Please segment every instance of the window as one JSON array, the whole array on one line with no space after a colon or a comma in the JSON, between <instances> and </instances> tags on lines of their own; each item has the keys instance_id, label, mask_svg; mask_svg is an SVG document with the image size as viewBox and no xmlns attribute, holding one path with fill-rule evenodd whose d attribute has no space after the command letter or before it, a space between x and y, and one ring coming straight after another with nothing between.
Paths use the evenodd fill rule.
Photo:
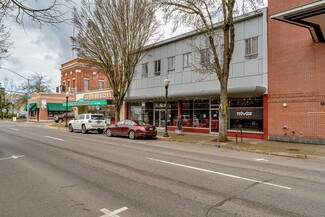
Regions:
<instances>
[{"instance_id":1,"label":"window","mask_svg":"<svg viewBox=\"0 0 325 217\"><path fill-rule=\"evenodd\" d=\"M169 57L168 60L168 70L174 70L175 68L175 57Z\"/></svg>"},{"instance_id":2,"label":"window","mask_svg":"<svg viewBox=\"0 0 325 217\"><path fill-rule=\"evenodd\" d=\"M183 57L183 67L185 68L189 67L189 63L190 53L186 53L188 54L184 54Z\"/></svg>"},{"instance_id":3,"label":"window","mask_svg":"<svg viewBox=\"0 0 325 217\"><path fill-rule=\"evenodd\" d=\"M99 80L99 89L104 89L104 81L103 80Z\"/></svg>"},{"instance_id":4,"label":"window","mask_svg":"<svg viewBox=\"0 0 325 217\"><path fill-rule=\"evenodd\" d=\"M210 63L210 50L208 49L204 49L200 51L201 55L201 65L204 65Z\"/></svg>"},{"instance_id":5,"label":"window","mask_svg":"<svg viewBox=\"0 0 325 217\"><path fill-rule=\"evenodd\" d=\"M88 79L84 79L84 91L88 91L89 89L89 80Z\"/></svg>"},{"instance_id":6,"label":"window","mask_svg":"<svg viewBox=\"0 0 325 217\"><path fill-rule=\"evenodd\" d=\"M249 59L253 58L257 58L258 52L258 37L255 37L247 39L245 41L245 57L249 58Z\"/></svg>"},{"instance_id":7,"label":"window","mask_svg":"<svg viewBox=\"0 0 325 217\"><path fill-rule=\"evenodd\" d=\"M70 80L68 80L68 85L67 83L68 90L70 87Z\"/></svg>"},{"instance_id":8,"label":"window","mask_svg":"<svg viewBox=\"0 0 325 217\"><path fill-rule=\"evenodd\" d=\"M146 64L142 64L142 76L144 77L148 77L148 63L144 63Z\"/></svg>"},{"instance_id":9,"label":"window","mask_svg":"<svg viewBox=\"0 0 325 217\"><path fill-rule=\"evenodd\" d=\"M156 75L160 75L161 67L161 62L162 61L158 60L154 62L154 68L155 66L154 70L154 74Z\"/></svg>"},{"instance_id":10,"label":"window","mask_svg":"<svg viewBox=\"0 0 325 217\"><path fill-rule=\"evenodd\" d=\"M75 88L75 79L73 79L72 84L72 88Z\"/></svg>"}]
</instances>

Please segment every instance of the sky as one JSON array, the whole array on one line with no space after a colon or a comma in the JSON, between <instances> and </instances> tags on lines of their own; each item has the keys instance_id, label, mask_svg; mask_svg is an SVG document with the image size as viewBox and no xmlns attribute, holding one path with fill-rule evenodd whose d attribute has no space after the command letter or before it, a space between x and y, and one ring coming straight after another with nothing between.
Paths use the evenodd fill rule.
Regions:
<instances>
[{"instance_id":1,"label":"sky","mask_svg":"<svg viewBox=\"0 0 325 217\"><path fill-rule=\"evenodd\" d=\"M24 22L24 26L18 24L11 19L7 21L7 26L9 26L11 34L10 41L13 42L13 46L9 51L9 57L1 59L0 67L9 69L25 77L29 77L36 72L46 76L50 81L50 85L53 90L60 84L60 70L61 64L67 62L73 58L70 39L69 37L73 35L73 25L64 23L57 26L58 27L50 26L44 26L40 28L37 24L28 21ZM15 85L19 85L19 84L27 81L27 80L5 69L0 69L0 81L2 84L5 78L12 79Z\"/></svg>"},{"instance_id":2,"label":"sky","mask_svg":"<svg viewBox=\"0 0 325 217\"><path fill-rule=\"evenodd\" d=\"M46 76L50 81L49 85L50 85L52 91L55 91L55 87L60 84L60 70L61 64L76 58L76 54L71 49L72 45L70 40L70 36L73 36L74 28L71 23L64 23L60 24L56 27L52 26L43 26L41 29L37 24L26 21L23 27L12 20L6 21L11 30L11 36L10 41L14 43L12 48L9 51L9 57L0 60L0 67L10 69L8 70L0 69L0 83L3 83L6 78L10 81L13 80L14 85L18 86L22 83L26 83L27 80L9 71L10 70L19 74L24 77L29 77L36 72ZM186 32L188 29L184 28L180 28L174 33L171 32L172 24L169 24L163 27L164 35L164 39L178 35ZM66 14L67 18L72 18L72 14L71 12ZM78 6L80 0L74 0ZM48 1L38 1L38 3L42 2L43 3Z\"/></svg>"},{"instance_id":3,"label":"sky","mask_svg":"<svg viewBox=\"0 0 325 217\"><path fill-rule=\"evenodd\" d=\"M5 79L13 80L16 86L27 81L27 80L9 71L9 70L13 71L24 77L29 77L36 72L45 76L50 80L49 84L53 92L60 83L60 77L61 75L60 70L61 64L76 58L76 53L72 51L72 44L69 37L73 36L74 28L71 23L64 23L60 24L56 27L52 26L44 26L40 28L37 24L30 22L27 19L23 27L12 20L7 20L7 26L9 26L11 30L11 34L10 41L14 43L12 48L9 51L9 57L0 60L0 64L1 68L6 68L10 70L4 69L0 69L0 83L4 84ZM164 30L170 37L174 35L171 34L171 25ZM72 18L72 11L65 15L69 18ZM181 33L179 30L175 35ZM75 0L76 3L81 0Z\"/></svg>"}]
</instances>

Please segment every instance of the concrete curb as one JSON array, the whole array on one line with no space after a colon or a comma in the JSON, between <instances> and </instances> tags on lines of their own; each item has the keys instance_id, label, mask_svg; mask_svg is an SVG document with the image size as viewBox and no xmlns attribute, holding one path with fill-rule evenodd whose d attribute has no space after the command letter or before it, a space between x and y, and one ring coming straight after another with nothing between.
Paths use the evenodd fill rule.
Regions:
<instances>
[{"instance_id":1,"label":"concrete curb","mask_svg":"<svg viewBox=\"0 0 325 217\"><path fill-rule=\"evenodd\" d=\"M256 153L268 155L278 156L291 158L304 159L316 159L325 161L325 157L322 156L312 155L297 154L284 152L273 152L269 151L253 150L246 149L241 147L229 146L222 144L214 142L210 142L206 140L201 142L196 142L196 143L185 141L180 141L174 140L169 137L165 137L158 135L157 138L160 139L168 141L183 142L189 142L187 143L202 145L203 142L205 142L209 144L210 146L214 146L220 148L224 148L233 150L244 151L252 153Z\"/></svg>"}]
</instances>

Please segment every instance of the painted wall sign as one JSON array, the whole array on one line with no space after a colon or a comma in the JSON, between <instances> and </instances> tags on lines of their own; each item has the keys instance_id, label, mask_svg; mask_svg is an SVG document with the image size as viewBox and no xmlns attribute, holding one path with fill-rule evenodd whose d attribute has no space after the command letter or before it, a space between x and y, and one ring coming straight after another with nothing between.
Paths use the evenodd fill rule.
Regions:
<instances>
[{"instance_id":1,"label":"painted wall sign","mask_svg":"<svg viewBox=\"0 0 325 217\"><path fill-rule=\"evenodd\" d=\"M113 94L112 90L107 91L103 92L95 93L84 94L84 97L82 97L86 100L102 99L113 99Z\"/></svg>"}]
</instances>

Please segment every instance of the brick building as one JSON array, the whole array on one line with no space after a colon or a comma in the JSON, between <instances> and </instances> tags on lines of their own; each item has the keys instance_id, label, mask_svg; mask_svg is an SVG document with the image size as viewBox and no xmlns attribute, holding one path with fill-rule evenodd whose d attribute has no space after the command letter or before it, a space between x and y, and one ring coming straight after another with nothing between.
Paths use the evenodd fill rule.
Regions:
<instances>
[{"instance_id":1,"label":"brick building","mask_svg":"<svg viewBox=\"0 0 325 217\"><path fill-rule=\"evenodd\" d=\"M62 64L61 67L61 85L67 86L67 91L72 90L69 92L84 92L94 90L100 90L110 88L109 82L107 78L103 72L98 71L98 69L89 66L86 61L79 58L76 58L72 60Z\"/></svg>"},{"instance_id":2,"label":"brick building","mask_svg":"<svg viewBox=\"0 0 325 217\"><path fill-rule=\"evenodd\" d=\"M29 120L34 121L44 121L53 120L54 116L60 114L65 113L67 109L67 111L71 111L73 107L69 106L67 107L62 104L66 101L66 97L65 94L61 93L62 94L56 93L33 93L32 95L31 93L31 98L29 101ZM73 101L75 100L75 96L70 96L70 100ZM27 110L27 108L24 109Z\"/></svg>"},{"instance_id":3,"label":"brick building","mask_svg":"<svg viewBox=\"0 0 325 217\"><path fill-rule=\"evenodd\" d=\"M105 74L96 68L90 66L85 60L78 58L72 60L65 63L61 64L61 85L66 86L66 92L75 97L75 100L69 100L68 105L69 106L73 107L73 111L76 115L83 113L99 113L104 114L107 119L110 123L114 123L115 119L115 108L112 104L113 94L111 89L110 84ZM65 106L65 102L63 105Z\"/></svg>"},{"instance_id":4,"label":"brick building","mask_svg":"<svg viewBox=\"0 0 325 217\"><path fill-rule=\"evenodd\" d=\"M268 23L268 109L268 134L270 140L274 140L325 144L325 43L324 37L325 33L325 1L305 0L288 0L284 1L274 0L269 0L268 7L269 18Z\"/></svg>"}]
</instances>

